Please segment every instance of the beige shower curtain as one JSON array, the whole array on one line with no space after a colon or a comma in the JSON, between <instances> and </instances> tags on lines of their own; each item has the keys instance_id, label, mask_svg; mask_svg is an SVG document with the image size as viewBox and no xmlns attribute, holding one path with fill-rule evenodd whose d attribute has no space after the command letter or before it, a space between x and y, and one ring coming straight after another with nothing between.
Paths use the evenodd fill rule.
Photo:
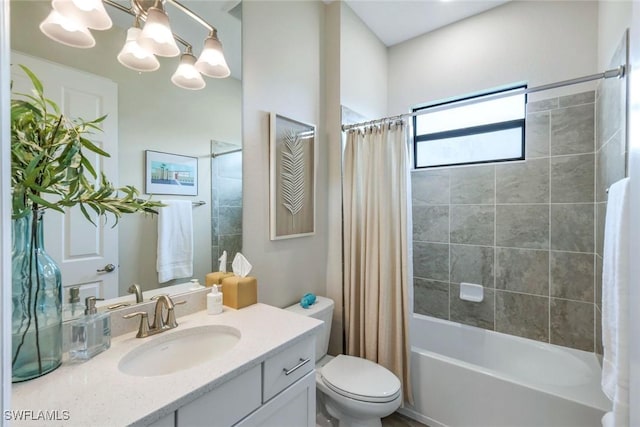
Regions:
<instances>
[{"instance_id":1,"label":"beige shower curtain","mask_svg":"<svg viewBox=\"0 0 640 427\"><path fill-rule=\"evenodd\" d=\"M382 365L397 375L402 380L404 401L413 402L409 375L410 353L408 330L409 315L408 310L408 225L407 208L408 154L406 140L407 125L404 121L348 131L344 159L343 177L345 322L346 346L347 354L366 358Z\"/></svg>"}]
</instances>

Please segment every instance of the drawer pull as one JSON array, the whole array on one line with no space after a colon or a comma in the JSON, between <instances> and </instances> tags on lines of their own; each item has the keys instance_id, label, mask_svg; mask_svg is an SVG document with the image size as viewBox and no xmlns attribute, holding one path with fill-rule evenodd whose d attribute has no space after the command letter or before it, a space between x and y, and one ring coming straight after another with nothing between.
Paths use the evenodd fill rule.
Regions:
<instances>
[{"instance_id":1,"label":"drawer pull","mask_svg":"<svg viewBox=\"0 0 640 427\"><path fill-rule=\"evenodd\" d=\"M310 362L311 359L310 358L304 359L300 358L300 360L298 364L292 368L287 370L286 368L283 368L283 372L284 371L286 376L287 376L293 373L300 368L309 362Z\"/></svg>"}]
</instances>

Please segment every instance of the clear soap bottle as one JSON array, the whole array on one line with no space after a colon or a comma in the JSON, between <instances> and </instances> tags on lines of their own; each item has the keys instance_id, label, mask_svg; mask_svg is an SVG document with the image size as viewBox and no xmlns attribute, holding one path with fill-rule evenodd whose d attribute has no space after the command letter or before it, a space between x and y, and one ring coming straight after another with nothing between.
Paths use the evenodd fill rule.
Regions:
<instances>
[{"instance_id":1,"label":"clear soap bottle","mask_svg":"<svg viewBox=\"0 0 640 427\"><path fill-rule=\"evenodd\" d=\"M70 294L69 301L63 305L63 314L62 318L63 322L62 329L63 327L63 352L66 353L71 349L71 322L83 316L84 316L85 306L80 303L80 292L78 287L72 287L70 290Z\"/></svg>"},{"instance_id":2,"label":"clear soap bottle","mask_svg":"<svg viewBox=\"0 0 640 427\"><path fill-rule=\"evenodd\" d=\"M85 315L71 323L71 347L69 353L70 360L82 361L87 360L104 351L110 347L111 332L110 323L110 313L106 312L102 313L98 313L95 305L96 301L96 297L86 297L86 304Z\"/></svg>"}]
</instances>

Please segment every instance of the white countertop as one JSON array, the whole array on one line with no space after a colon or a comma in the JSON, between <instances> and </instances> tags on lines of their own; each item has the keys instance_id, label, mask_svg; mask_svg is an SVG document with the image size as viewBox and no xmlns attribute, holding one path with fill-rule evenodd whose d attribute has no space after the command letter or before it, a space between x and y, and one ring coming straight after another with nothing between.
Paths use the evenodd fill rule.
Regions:
<instances>
[{"instance_id":1,"label":"white countertop","mask_svg":"<svg viewBox=\"0 0 640 427\"><path fill-rule=\"evenodd\" d=\"M42 377L22 383L13 384L11 409L33 411L33 417L37 416L39 411L57 411L58 421L12 421L11 426L123 426L132 424L147 425L175 410L256 365L279 349L284 344L291 345L313 333L323 323L319 320L300 316L290 312L263 304L258 304L239 310L225 308L223 314L210 316L204 311L178 318L179 326L175 329L144 339L135 338L135 331L112 339L111 348L82 364L65 363L54 371ZM130 376L119 371L118 364L121 358L131 350L158 337L162 337L187 328L216 324L232 326L240 330L241 337L237 345L221 356L203 364L168 375L150 377Z\"/></svg>"}]
</instances>

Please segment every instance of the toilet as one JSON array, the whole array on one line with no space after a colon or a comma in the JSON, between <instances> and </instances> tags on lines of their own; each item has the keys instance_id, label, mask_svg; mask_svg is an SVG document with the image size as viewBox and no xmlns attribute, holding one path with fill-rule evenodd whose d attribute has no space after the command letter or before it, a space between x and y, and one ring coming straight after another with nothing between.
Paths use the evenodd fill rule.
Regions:
<instances>
[{"instance_id":1,"label":"toilet","mask_svg":"<svg viewBox=\"0 0 640 427\"><path fill-rule=\"evenodd\" d=\"M332 356L327 355L334 303L330 298L317 297L315 304L305 310L298 304L290 306L286 310L325 321L316 338L316 386L318 411L325 411L338 421L340 427L381 427L381 418L389 415L400 407L402 400L401 382L393 373L378 364L362 358L344 355Z\"/></svg>"}]
</instances>

